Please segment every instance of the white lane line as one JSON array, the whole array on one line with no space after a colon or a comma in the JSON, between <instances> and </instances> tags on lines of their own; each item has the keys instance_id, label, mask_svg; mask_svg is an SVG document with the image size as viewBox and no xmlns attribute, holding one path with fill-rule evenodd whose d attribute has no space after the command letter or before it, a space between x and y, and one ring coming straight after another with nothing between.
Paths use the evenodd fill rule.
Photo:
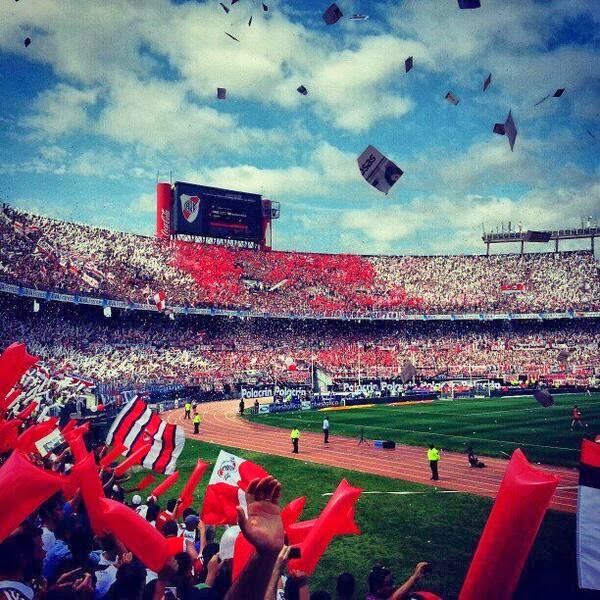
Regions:
<instances>
[{"instance_id":1,"label":"white lane line","mask_svg":"<svg viewBox=\"0 0 600 600\"><path fill-rule=\"evenodd\" d=\"M429 494L460 493L473 494L473 492L470 492L458 490L434 490L430 491L363 491L362 493L363 495L368 494L378 494L401 495L420 495ZM332 496L334 493L323 493L322 496Z\"/></svg>"}]
</instances>

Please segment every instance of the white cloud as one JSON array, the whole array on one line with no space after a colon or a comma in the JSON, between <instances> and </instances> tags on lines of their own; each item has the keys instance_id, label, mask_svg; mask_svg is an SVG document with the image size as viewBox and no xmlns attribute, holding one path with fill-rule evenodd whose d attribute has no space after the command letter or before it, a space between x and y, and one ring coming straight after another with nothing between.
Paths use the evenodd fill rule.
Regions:
<instances>
[{"instance_id":1,"label":"white cloud","mask_svg":"<svg viewBox=\"0 0 600 600\"><path fill-rule=\"evenodd\" d=\"M367 131L375 122L394 117L401 117L412 109L412 101L406 96L401 96L389 90L401 86L404 74L404 60L411 55L419 55L423 65L430 62L428 50L423 44L409 40L401 40L391 35L378 35L364 38L353 48L332 53L314 68L310 85L314 97L318 103L316 107L317 112L323 120L331 122L338 127L355 132Z\"/></svg>"},{"instance_id":2,"label":"white cloud","mask_svg":"<svg viewBox=\"0 0 600 600\"><path fill-rule=\"evenodd\" d=\"M23 120L23 125L33 130L35 136L52 139L65 134L72 134L86 127L88 120L88 108L95 103L98 97L99 90L95 89L84 90L60 82L55 88L46 91L36 98L33 104L34 113Z\"/></svg>"},{"instance_id":3,"label":"white cloud","mask_svg":"<svg viewBox=\"0 0 600 600\"><path fill-rule=\"evenodd\" d=\"M67 152L64 148L54 145L52 146L42 146L40 149L40 153L44 159L52 162L57 161L63 160L67 157Z\"/></svg>"},{"instance_id":4,"label":"white cloud","mask_svg":"<svg viewBox=\"0 0 600 600\"><path fill-rule=\"evenodd\" d=\"M600 195L600 185L596 183L581 189L560 188L540 190L513 197L479 196L460 197L449 195L440 195L416 198L408 203L384 207L353 210L342 215L339 221L342 232L342 242L353 244L360 240L365 242L368 249L386 253L405 252L422 254L445 253L465 253L482 252L484 247L481 241L482 223L488 231L503 223L507 226L510 220L514 228L521 221L524 230L556 229L562 227L579 225L579 215L597 214L597 199ZM574 213L573 206L577 206L579 213Z\"/></svg>"},{"instance_id":5,"label":"white cloud","mask_svg":"<svg viewBox=\"0 0 600 600\"><path fill-rule=\"evenodd\" d=\"M323 141L314 148L306 166L294 166L266 169L260 169L252 165L242 165L203 170L200 171L200 178L205 184L221 187L230 187L265 193L275 200L296 198L309 196L320 197L337 193L342 189L347 190L353 187L360 179L356 165L356 157L339 149Z\"/></svg>"}]
</instances>

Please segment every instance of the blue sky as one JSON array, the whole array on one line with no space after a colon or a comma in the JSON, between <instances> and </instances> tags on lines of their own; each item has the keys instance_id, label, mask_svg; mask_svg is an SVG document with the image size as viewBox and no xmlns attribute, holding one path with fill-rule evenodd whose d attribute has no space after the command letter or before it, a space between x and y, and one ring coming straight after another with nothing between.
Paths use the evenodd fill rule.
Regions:
<instances>
[{"instance_id":1,"label":"blue sky","mask_svg":"<svg viewBox=\"0 0 600 600\"><path fill-rule=\"evenodd\" d=\"M150 235L154 226L154 189L157 171L181 180L259 193L282 203L282 216L275 226L275 248L329 252L426 254L482 252L481 228L522 221L525 230L579 225L582 216L600 218L600 99L599 20L596 0L483 0L480 10L459 10L456 0L338 1L345 18L328 27L320 17L329 2L268 0L269 11L263 13L260 2L238 0L227 15L217 2L150 0L22 0L4 3L0 23L0 161L2 198L20 207L52 216ZM387 196L373 189L360 177L355 158L371 143L404 169L404 175ZM493 123L503 121L511 108L519 131L513 153L505 137L492 134ZM565 87L564 95L534 106L538 99ZM448 90L462 99L457 107L443 100ZM227 87L228 100L216 100L216 87ZM404 73L404 59L414 56L414 70ZM368 21L349 21L352 13L368 14ZM494 80L484 94L482 84L489 71ZM308 97L295 92L300 83L309 89ZM226 36L225 30L240 39L239 44Z\"/></svg>"}]
</instances>

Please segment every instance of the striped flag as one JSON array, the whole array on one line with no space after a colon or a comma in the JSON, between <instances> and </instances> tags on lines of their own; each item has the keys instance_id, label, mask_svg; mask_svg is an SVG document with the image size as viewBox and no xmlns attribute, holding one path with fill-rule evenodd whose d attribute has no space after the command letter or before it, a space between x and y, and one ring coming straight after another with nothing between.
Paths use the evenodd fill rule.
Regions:
<instances>
[{"instance_id":1,"label":"striped flag","mask_svg":"<svg viewBox=\"0 0 600 600\"><path fill-rule=\"evenodd\" d=\"M149 409L143 399L137 396L124 407L114 421L106 438L106 443L115 445L122 442L127 448L125 455L127 456L152 440L152 445L142 462L142 466L159 473L170 474L174 472L177 459L183 450L185 439L183 428L167 423Z\"/></svg>"},{"instance_id":2,"label":"striped flag","mask_svg":"<svg viewBox=\"0 0 600 600\"><path fill-rule=\"evenodd\" d=\"M600 590L600 445L584 439L582 443L581 451L577 511L576 551L577 557L578 581L580 589L595 590Z\"/></svg>"},{"instance_id":3,"label":"striped flag","mask_svg":"<svg viewBox=\"0 0 600 600\"><path fill-rule=\"evenodd\" d=\"M91 380L76 374L70 372L69 376L75 385L80 385L84 387L91 388L95 387L96 384Z\"/></svg>"},{"instance_id":4,"label":"striped flag","mask_svg":"<svg viewBox=\"0 0 600 600\"><path fill-rule=\"evenodd\" d=\"M166 295L164 291L159 291L149 298L149 302L155 304L156 308L158 312L163 312L166 307Z\"/></svg>"}]
</instances>

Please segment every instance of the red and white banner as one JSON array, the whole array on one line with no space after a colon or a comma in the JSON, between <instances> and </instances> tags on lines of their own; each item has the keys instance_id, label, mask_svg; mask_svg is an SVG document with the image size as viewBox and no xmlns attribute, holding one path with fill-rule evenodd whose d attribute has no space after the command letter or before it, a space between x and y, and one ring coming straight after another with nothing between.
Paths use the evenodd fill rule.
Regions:
<instances>
[{"instance_id":1,"label":"red and white banner","mask_svg":"<svg viewBox=\"0 0 600 600\"><path fill-rule=\"evenodd\" d=\"M152 300L156 306L156 307L159 312L163 312L165 310L166 306L166 296L165 292L161 291L152 296Z\"/></svg>"},{"instance_id":2,"label":"red and white banner","mask_svg":"<svg viewBox=\"0 0 600 600\"><path fill-rule=\"evenodd\" d=\"M600 444L583 439L581 449L577 512L576 547L578 578L579 588L590 590L600 590Z\"/></svg>"},{"instance_id":3,"label":"red and white banner","mask_svg":"<svg viewBox=\"0 0 600 600\"><path fill-rule=\"evenodd\" d=\"M121 443L129 449L124 453L125 457L151 441L152 444L141 464L146 468L159 473L170 474L174 472L177 460L183 449L185 441L183 428L166 422L150 410L142 398L136 397L125 406L112 424L106 439L106 443L115 445Z\"/></svg>"},{"instance_id":4,"label":"red and white banner","mask_svg":"<svg viewBox=\"0 0 600 600\"><path fill-rule=\"evenodd\" d=\"M246 507L246 500L245 491L249 483L256 478L263 478L269 475L262 467L250 461L221 450L219 454L206 490L202 510L202 519L205 524L216 525L229 525L237 523L236 506Z\"/></svg>"},{"instance_id":5,"label":"red and white banner","mask_svg":"<svg viewBox=\"0 0 600 600\"><path fill-rule=\"evenodd\" d=\"M517 283L513 284L507 284L501 285L501 292L504 294L512 294L521 293L525 291L525 287L524 283Z\"/></svg>"}]
</instances>

